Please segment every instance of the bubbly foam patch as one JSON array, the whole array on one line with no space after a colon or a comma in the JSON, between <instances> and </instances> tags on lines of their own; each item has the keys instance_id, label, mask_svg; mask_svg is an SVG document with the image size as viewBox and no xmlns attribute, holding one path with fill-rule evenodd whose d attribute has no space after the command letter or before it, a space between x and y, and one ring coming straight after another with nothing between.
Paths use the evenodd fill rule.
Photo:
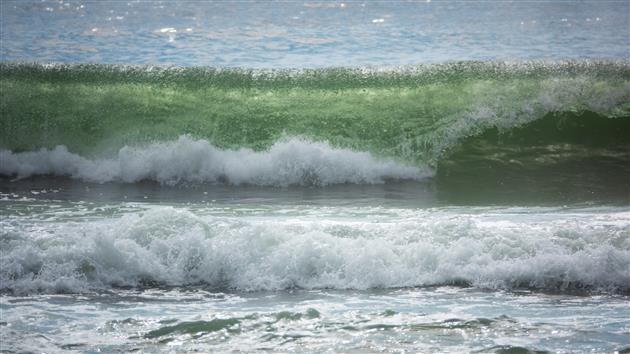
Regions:
<instances>
[{"instance_id":1,"label":"bubbly foam patch","mask_svg":"<svg viewBox=\"0 0 630 354\"><path fill-rule=\"evenodd\" d=\"M493 214L458 214L443 210L411 211L392 218L364 217L351 219L311 217L224 217L196 214L187 210L168 207L155 207L146 211L127 214L119 218L69 223L23 224L20 228L6 226L0 256L0 289L16 293L82 292L119 286L186 285L203 284L214 287L248 291L304 288L367 289L465 283L484 288L526 288L560 290L580 288L627 292L630 288L630 239L627 228L628 212L593 213Z\"/></svg>"},{"instance_id":2,"label":"bubbly foam patch","mask_svg":"<svg viewBox=\"0 0 630 354\"><path fill-rule=\"evenodd\" d=\"M182 136L175 141L151 144L143 147L125 147L120 149L116 157L107 159L89 159L70 152L62 145L51 150L43 149L37 151L16 153L6 150L0 151L0 174L16 176L22 178L37 175L48 175L67 176L91 182L124 182L131 183L143 180L151 180L167 184L176 184L180 182L223 182L235 185L248 184L267 186L310 185L324 185L344 183L364 184L381 183L388 179L406 179L419 180L433 175L430 169L404 165L395 161L378 159L368 153L335 148L324 142L316 142L295 138L277 142L267 151L258 152L245 148L237 150L222 150L203 140L196 140L187 136Z\"/></svg>"}]
</instances>

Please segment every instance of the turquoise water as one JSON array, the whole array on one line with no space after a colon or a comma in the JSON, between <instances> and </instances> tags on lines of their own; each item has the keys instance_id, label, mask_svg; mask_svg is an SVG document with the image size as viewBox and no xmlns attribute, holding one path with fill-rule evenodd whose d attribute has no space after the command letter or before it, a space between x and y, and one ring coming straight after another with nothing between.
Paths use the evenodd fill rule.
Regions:
<instances>
[{"instance_id":1,"label":"turquoise water","mask_svg":"<svg viewBox=\"0 0 630 354\"><path fill-rule=\"evenodd\" d=\"M0 15L0 318L0 352L358 352L608 353L630 351L630 69L628 51L629 2L409 2L230 3L180 2L2 1Z\"/></svg>"}]
</instances>

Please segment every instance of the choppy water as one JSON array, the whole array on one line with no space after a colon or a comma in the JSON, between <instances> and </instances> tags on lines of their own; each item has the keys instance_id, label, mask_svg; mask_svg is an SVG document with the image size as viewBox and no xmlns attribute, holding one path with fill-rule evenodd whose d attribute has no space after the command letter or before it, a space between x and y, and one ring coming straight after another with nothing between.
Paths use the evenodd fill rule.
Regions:
<instances>
[{"instance_id":1,"label":"choppy water","mask_svg":"<svg viewBox=\"0 0 630 354\"><path fill-rule=\"evenodd\" d=\"M275 3L2 1L0 15L0 352L386 352L605 353L630 351L630 76L628 49L629 3L624 1L574 2L304 2Z\"/></svg>"}]
</instances>

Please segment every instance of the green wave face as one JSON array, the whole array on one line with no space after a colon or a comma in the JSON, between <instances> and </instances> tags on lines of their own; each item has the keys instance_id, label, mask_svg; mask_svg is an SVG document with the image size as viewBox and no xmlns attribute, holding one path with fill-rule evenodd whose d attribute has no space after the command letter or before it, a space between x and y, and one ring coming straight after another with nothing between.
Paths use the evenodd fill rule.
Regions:
<instances>
[{"instance_id":1,"label":"green wave face","mask_svg":"<svg viewBox=\"0 0 630 354\"><path fill-rule=\"evenodd\" d=\"M3 133L0 147L14 151L22 151L65 145L71 151L86 155L101 155L116 151L123 146L175 139L182 135L208 140L217 147L265 149L283 137L296 136L328 142L334 146L372 152L376 156L392 158L411 163L435 164L443 155L471 136L495 129L501 134L546 116L557 114L579 116L582 111L603 118L630 118L630 62L584 61L563 62L525 62L517 63L471 62L389 69L254 70L236 69L139 67L96 65L80 65L0 64L0 129Z\"/></svg>"}]
</instances>

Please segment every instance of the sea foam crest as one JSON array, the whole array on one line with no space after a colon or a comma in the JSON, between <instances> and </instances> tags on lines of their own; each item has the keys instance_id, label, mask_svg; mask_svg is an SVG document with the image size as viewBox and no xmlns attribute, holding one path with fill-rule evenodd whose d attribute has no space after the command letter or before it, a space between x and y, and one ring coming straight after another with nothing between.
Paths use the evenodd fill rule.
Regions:
<instances>
[{"instance_id":1,"label":"sea foam crest","mask_svg":"<svg viewBox=\"0 0 630 354\"><path fill-rule=\"evenodd\" d=\"M46 175L67 176L91 182L124 182L131 183L143 180L151 180L166 184L176 184L182 182L222 182L235 185L248 184L265 186L324 185L344 183L364 184L381 183L388 179L409 179L418 180L431 176L431 169L406 165L390 160L377 159L369 153L331 147L327 142L315 142L297 138L286 139L276 143L267 151L258 152L247 148L236 150L222 150L203 140L196 140L185 135L174 141L155 143L141 147L122 147L115 158L89 159L68 151L65 146L58 146L52 150L42 149L37 151L16 153L6 150L0 151L0 174L23 178L35 175Z\"/></svg>"},{"instance_id":2,"label":"sea foam crest","mask_svg":"<svg viewBox=\"0 0 630 354\"><path fill-rule=\"evenodd\" d=\"M188 210L169 207L152 207L142 212L136 212L114 219L92 220L76 223L50 223L21 230L7 227L8 237L0 246L0 290L18 294L31 293L82 292L121 286L147 286L160 285L183 286L199 284L212 287L245 290L275 290L293 288L316 289L320 288L355 289L465 284L486 288L524 288L550 290L583 289L630 292L630 241L627 230L628 212L543 214L454 214L447 211L412 211L401 217L377 220L371 217L322 221L319 217L265 217L241 218L196 214Z\"/></svg>"}]
</instances>

